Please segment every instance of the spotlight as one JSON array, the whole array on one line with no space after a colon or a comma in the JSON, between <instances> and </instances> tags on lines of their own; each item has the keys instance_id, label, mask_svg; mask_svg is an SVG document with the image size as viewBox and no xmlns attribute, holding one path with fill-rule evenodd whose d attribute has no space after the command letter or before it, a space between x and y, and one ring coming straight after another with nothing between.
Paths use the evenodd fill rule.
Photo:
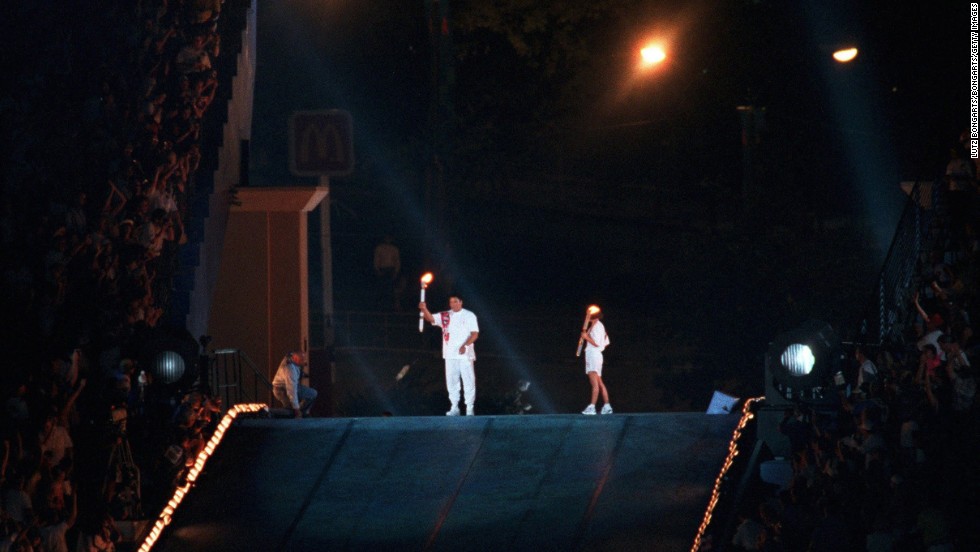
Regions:
<instances>
[{"instance_id":1,"label":"spotlight","mask_svg":"<svg viewBox=\"0 0 980 552\"><path fill-rule=\"evenodd\" d=\"M155 328L147 333L139 347L139 364L154 376L154 381L176 390L190 388L200 377L199 356L199 342L192 337L186 329L169 326Z\"/></svg>"},{"instance_id":2,"label":"spotlight","mask_svg":"<svg viewBox=\"0 0 980 552\"><path fill-rule=\"evenodd\" d=\"M769 403L791 402L820 403L833 398L834 383L833 376L840 371L841 359L841 344L834 330L824 322L812 320L797 329L783 334L774 339L769 346L766 359L766 398Z\"/></svg>"},{"instance_id":3,"label":"spotlight","mask_svg":"<svg viewBox=\"0 0 980 552\"><path fill-rule=\"evenodd\" d=\"M784 351L780 357L780 363L795 377L805 376L811 373L815 362L815 358L810 347L804 344L795 343L788 346Z\"/></svg>"},{"instance_id":4,"label":"spotlight","mask_svg":"<svg viewBox=\"0 0 980 552\"><path fill-rule=\"evenodd\" d=\"M152 371L157 380L167 384L175 383L183 377L186 367L184 360L180 354L169 350L158 353L153 361Z\"/></svg>"}]
</instances>

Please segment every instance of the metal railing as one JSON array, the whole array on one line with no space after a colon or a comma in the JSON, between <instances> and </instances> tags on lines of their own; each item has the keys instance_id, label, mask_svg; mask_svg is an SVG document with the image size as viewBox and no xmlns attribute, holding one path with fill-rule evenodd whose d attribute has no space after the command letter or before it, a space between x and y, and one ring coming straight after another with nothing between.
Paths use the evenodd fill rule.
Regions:
<instances>
[{"instance_id":1,"label":"metal railing","mask_svg":"<svg viewBox=\"0 0 980 552\"><path fill-rule=\"evenodd\" d=\"M236 404L253 403L261 403L272 404L272 384L265 375L258 371L257 367L241 349L218 349L210 355L207 373L208 383L213 395L221 399L223 408L227 410Z\"/></svg>"},{"instance_id":2,"label":"metal railing","mask_svg":"<svg viewBox=\"0 0 980 552\"><path fill-rule=\"evenodd\" d=\"M913 319L916 312L913 305L913 297L918 284L916 279L936 244L943 229L938 226L946 219L939 215L945 207L946 197L942 180L932 182L922 181L915 183L911 190L880 272L873 295L859 326L854 332L854 341L879 345L897 338Z\"/></svg>"}]
</instances>

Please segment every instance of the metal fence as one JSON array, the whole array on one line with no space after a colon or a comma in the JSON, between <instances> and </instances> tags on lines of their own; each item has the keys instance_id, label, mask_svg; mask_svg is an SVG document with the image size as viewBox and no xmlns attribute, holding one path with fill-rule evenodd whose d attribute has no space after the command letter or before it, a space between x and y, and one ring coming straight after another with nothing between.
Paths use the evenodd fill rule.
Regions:
<instances>
[{"instance_id":1,"label":"metal fence","mask_svg":"<svg viewBox=\"0 0 980 552\"><path fill-rule=\"evenodd\" d=\"M223 407L227 409L237 404L257 402L271 404L271 394L272 386L266 376L259 372L255 365L244 352L239 349L220 349L213 352L210 356L206 383L214 396L221 399Z\"/></svg>"},{"instance_id":2,"label":"metal fence","mask_svg":"<svg viewBox=\"0 0 980 552\"><path fill-rule=\"evenodd\" d=\"M942 180L916 182L912 187L878 278L875 290L859 326L853 333L853 341L876 344L880 344L898 339L903 328L907 327L916 314L912 299L918 286L917 277L945 229L945 217L939 215L945 210L946 197Z\"/></svg>"}]
</instances>

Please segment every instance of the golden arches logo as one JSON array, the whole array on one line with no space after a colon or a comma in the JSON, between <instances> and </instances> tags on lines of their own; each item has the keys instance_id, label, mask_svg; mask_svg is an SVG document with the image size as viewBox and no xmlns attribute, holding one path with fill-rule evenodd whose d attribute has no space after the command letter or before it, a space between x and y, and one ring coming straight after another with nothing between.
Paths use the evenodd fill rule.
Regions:
<instances>
[{"instance_id":1,"label":"golden arches logo","mask_svg":"<svg viewBox=\"0 0 980 552\"><path fill-rule=\"evenodd\" d=\"M338 110L302 112L294 113L290 121L290 167L292 172L299 176L334 175L349 173L353 167L351 118L346 112Z\"/></svg>"}]
</instances>

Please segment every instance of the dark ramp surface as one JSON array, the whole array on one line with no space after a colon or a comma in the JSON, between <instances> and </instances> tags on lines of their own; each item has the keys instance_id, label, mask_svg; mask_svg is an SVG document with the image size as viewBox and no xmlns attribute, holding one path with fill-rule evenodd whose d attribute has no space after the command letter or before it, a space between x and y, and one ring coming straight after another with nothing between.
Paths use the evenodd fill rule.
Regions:
<instances>
[{"instance_id":1,"label":"dark ramp surface","mask_svg":"<svg viewBox=\"0 0 980 552\"><path fill-rule=\"evenodd\" d=\"M611 550L680 551L690 549L739 418L697 413L665 413L600 416L562 415L317 419L240 419L230 429L153 551L444 550Z\"/></svg>"}]
</instances>

